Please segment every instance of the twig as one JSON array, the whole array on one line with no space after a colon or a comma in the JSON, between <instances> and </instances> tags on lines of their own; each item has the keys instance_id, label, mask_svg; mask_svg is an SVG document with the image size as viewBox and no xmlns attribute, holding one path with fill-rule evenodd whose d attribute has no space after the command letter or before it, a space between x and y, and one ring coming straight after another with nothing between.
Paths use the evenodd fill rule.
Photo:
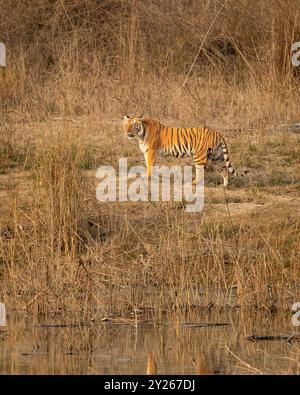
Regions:
<instances>
[{"instance_id":1,"label":"twig","mask_svg":"<svg viewBox=\"0 0 300 395\"><path fill-rule=\"evenodd\" d=\"M187 328L194 328L211 327L228 326L231 324L227 322L204 322L200 323L187 322L183 322L185 323L180 323L180 326Z\"/></svg>"},{"instance_id":2,"label":"twig","mask_svg":"<svg viewBox=\"0 0 300 395\"><path fill-rule=\"evenodd\" d=\"M260 336L256 335L247 336L245 339L245 340L256 341L275 341L282 340L290 342L293 340L300 340L300 334L296 333L291 333L293 334L279 335L264 335Z\"/></svg>"},{"instance_id":3,"label":"twig","mask_svg":"<svg viewBox=\"0 0 300 395\"><path fill-rule=\"evenodd\" d=\"M205 35L203 40L195 57L189 69L184 81L182 85L182 89L185 88L187 81L194 66L198 57L199 56L209 34L212 28L218 17L225 5L227 0L225 0L223 4L214 18Z\"/></svg>"},{"instance_id":4,"label":"twig","mask_svg":"<svg viewBox=\"0 0 300 395\"><path fill-rule=\"evenodd\" d=\"M262 371L252 366L246 362L240 359L237 355L232 352L226 344L225 343L225 347L228 352L233 356L243 365L247 367L247 368L252 370L260 374L265 374Z\"/></svg>"},{"instance_id":5,"label":"twig","mask_svg":"<svg viewBox=\"0 0 300 395\"><path fill-rule=\"evenodd\" d=\"M237 51L238 52L245 63L249 68L251 72L251 74L255 81L262 87L263 87L261 82L256 76L255 72L250 64L241 51L233 38L229 33L229 36Z\"/></svg>"},{"instance_id":6,"label":"twig","mask_svg":"<svg viewBox=\"0 0 300 395\"><path fill-rule=\"evenodd\" d=\"M89 326L93 324L93 322L91 321L80 321L82 322L74 323L46 323L38 324L37 327L48 329L46 328L67 328L67 327L71 328L85 326Z\"/></svg>"}]
</instances>

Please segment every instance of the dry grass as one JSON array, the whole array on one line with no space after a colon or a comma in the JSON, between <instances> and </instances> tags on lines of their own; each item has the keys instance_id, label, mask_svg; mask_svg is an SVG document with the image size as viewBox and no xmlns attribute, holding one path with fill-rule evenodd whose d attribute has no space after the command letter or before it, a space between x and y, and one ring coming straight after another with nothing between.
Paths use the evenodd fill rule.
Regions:
<instances>
[{"instance_id":1,"label":"dry grass","mask_svg":"<svg viewBox=\"0 0 300 395\"><path fill-rule=\"evenodd\" d=\"M101 117L118 117L126 111L135 113L143 111L149 114L200 122L219 117L229 97L236 110L230 113L230 121L237 122L237 117L248 111L248 101L253 101L258 112L255 120L267 125L276 107L276 119L286 119L286 106L292 96L295 108L299 105L295 87L296 69L290 64L290 46L300 35L297 0L262 1L208 0L199 1L183 0L171 1L105 0L100 3L95 0L50 1L42 0L32 2L20 1L15 4L3 0L1 4L0 39L7 44L8 52L6 78L1 83L1 109L6 110L13 108L39 119L51 114L97 114ZM224 5L222 11L213 26L196 61L187 85L194 96L186 95L180 97L182 84L198 49L218 11ZM259 108L263 101L269 109Z\"/></svg>"},{"instance_id":2,"label":"dry grass","mask_svg":"<svg viewBox=\"0 0 300 395\"><path fill-rule=\"evenodd\" d=\"M51 1L42 0L29 7L26 1L18 1L11 16L11 2L1 2L1 38L8 46L8 66L4 78L0 77L2 122L0 128L0 188L1 204L0 271L2 280L1 297L12 310L24 310L35 315L58 315L100 317L113 315L138 319L144 312L155 318L181 310L189 312L196 308L228 305L267 310L290 309L291 303L299 298L299 167L299 135L274 126L299 121L300 96L296 89L299 78L289 59L289 48L300 35L296 1L269 2L227 1L196 62L185 90L182 84L202 40L223 2L208 0L203 2L182 0L166 2L118 1ZM146 113L174 125L207 125L223 131L228 140L232 161L236 167L249 167L252 175L243 182L233 182L225 195L214 172L207 172L206 206L203 212L192 215L186 213L178 203L97 203L95 196L95 169L102 164L116 165L119 157L127 157L130 164L141 164L142 158L137 145L122 138L120 120L124 112Z\"/></svg>"},{"instance_id":3,"label":"dry grass","mask_svg":"<svg viewBox=\"0 0 300 395\"><path fill-rule=\"evenodd\" d=\"M183 309L187 311L207 306L238 306L271 310L288 309L297 297L299 272L299 163L288 161L300 139L297 135L280 132L256 132L249 135L242 131L237 140L231 132L229 138L233 161L238 167L247 163L238 158L240 152L250 155L258 168L253 167L251 177L240 185L232 184L225 196L215 172L207 171L206 205L203 212L188 215L177 202L152 204L145 202L118 202L98 203L95 198L97 182L93 168L97 164L117 164L119 157L128 156L130 164L143 162L136 142L129 142L116 133L117 124L95 122L78 119L74 127L74 122L52 121L31 124L30 128L34 155L26 172L17 169L1 176L2 184L0 192L6 204L2 222L1 255L4 279L3 298L10 306L37 314L61 314L100 317L111 315L136 317L149 312L156 318ZM283 163L282 169L272 167L272 156ZM285 149L280 145L285 138ZM97 139L92 138L97 129Z\"/></svg>"}]
</instances>

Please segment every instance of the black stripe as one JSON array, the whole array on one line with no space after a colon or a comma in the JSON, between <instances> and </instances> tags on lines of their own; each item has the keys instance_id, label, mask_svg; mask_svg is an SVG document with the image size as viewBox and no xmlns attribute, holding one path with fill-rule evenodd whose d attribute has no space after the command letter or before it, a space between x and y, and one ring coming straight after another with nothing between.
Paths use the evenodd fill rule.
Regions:
<instances>
[{"instance_id":1,"label":"black stripe","mask_svg":"<svg viewBox=\"0 0 300 395\"><path fill-rule=\"evenodd\" d=\"M185 128L183 130L184 132L182 133L183 145L184 148L187 155L188 150L189 152L190 150L189 145L187 132Z\"/></svg>"}]
</instances>

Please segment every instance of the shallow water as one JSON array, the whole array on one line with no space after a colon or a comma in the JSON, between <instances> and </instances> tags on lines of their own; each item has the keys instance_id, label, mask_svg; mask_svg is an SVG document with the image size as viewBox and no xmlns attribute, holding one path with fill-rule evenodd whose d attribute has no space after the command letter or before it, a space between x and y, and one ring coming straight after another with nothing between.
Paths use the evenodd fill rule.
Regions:
<instances>
[{"instance_id":1,"label":"shallow water","mask_svg":"<svg viewBox=\"0 0 300 395\"><path fill-rule=\"evenodd\" d=\"M283 340L253 342L245 339L248 335L275 335L295 332L296 328L291 325L290 317L282 313L275 316L265 312L244 313L238 309L229 309L222 312L210 312L198 311L188 317L179 315L161 323L146 322L136 325L131 321L102 322L88 323L84 326L48 327L55 321L33 322L25 317L8 318L6 330L0 329L0 374L144 374L148 373L169 374L300 374L300 340L290 342ZM227 325L213 326L218 323ZM62 322L55 320L56 325Z\"/></svg>"}]
</instances>

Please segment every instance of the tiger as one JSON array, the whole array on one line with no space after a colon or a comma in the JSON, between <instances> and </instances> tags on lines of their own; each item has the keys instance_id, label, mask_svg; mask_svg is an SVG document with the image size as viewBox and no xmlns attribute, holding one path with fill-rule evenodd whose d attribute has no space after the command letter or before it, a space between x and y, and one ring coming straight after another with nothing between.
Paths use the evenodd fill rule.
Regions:
<instances>
[{"instance_id":1,"label":"tiger","mask_svg":"<svg viewBox=\"0 0 300 395\"><path fill-rule=\"evenodd\" d=\"M176 128L163 125L158 120L143 116L135 117L124 115L124 131L128 139L139 138L139 148L144 155L147 168L147 174L150 178L153 165L158 154L169 155L176 157L193 156L196 172L196 176L193 181L193 185L197 185L201 181L201 177L209 159L216 166L218 171L223 178L223 186L227 188L230 174L236 177L243 177L250 171L237 172L231 164L229 159L227 145L224 138L221 133L206 127Z\"/></svg>"}]
</instances>

